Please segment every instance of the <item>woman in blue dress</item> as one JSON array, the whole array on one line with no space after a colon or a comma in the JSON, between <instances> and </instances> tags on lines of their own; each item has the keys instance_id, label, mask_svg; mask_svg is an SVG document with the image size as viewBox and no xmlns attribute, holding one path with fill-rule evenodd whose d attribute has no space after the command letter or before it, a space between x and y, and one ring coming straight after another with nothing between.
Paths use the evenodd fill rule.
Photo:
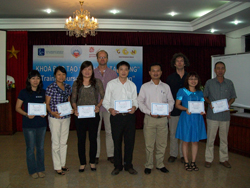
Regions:
<instances>
[{"instance_id":1,"label":"woman in blue dress","mask_svg":"<svg viewBox=\"0 0 250 188\"><path fill-rule=\"evenodd\" d=\"M204 120L202 115L206 112L202 112L199 114L191 114L188 110L188 101L204 101L203 93L200 89L201 83L199 76L196 72L190 72L187 76L184 84L184 88L179 89L176 99L176 108L182 110L179 121L177 127L176 134L176 138L177 138L183 141L182 147L184 159L185 160L184 164L186 171L193 171L191 170L198 171L199 169L195 163L198 150L198 144L199 140L205 139L207 138ZM188 154L188 145L190 141L192 144L192 161L189 165Z\"/></svg>"}]
</instances>

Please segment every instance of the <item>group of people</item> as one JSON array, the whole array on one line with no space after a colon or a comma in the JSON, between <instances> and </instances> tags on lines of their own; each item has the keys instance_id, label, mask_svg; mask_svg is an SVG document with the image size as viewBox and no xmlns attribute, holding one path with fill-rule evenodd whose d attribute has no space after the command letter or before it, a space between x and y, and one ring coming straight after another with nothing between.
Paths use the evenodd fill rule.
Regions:
<instances>
[{"instance_id":1,"label":"group of people","mask_svg":"<svg viewBox=\"0 0 250 188\"><path fill-rule=\"evenodd\" d=\"M142 85L138 97L136 85L128 79L130 67L129 63L122 61L116 65L118 76L116 72L107 67L108 54L105 50L101 50L96 54L98 66L95 70L91 61L84 61L81 65L78 77L72 87L65 83L67 73L64 67L58 66L54 71L55 81L44 90L40 73L34 69L30 72L26 81L26 88L19 93L15 110L23 116L23 129L26 145L26 157L29 174L34 178L45 177L44 170L44 140L47 124L45 115L40 116L28 115L28 103L46 103L49 127L51 132L53 166L57 174L63 175L70 170L66 166L67 144L71 115L61 116L57 108L58 104L70 102L74 116L78 140L78 152L80 163L79 172L84 172L87 164L85 143L87 130L89 135L89 163L92 171L96 171L96 165L99 161L100 151L100 131L103 119L106 133L106 140L107 160L114 164L114 169L110 174L117 175L123 169L133 175L137 174L132 163L135 138L135 112L138 108L145 114L143 130L146 150L145 174L150 174L154 166L153 155L155 146L156 169L164 173L168 172L163 162L167 145L168 129L170 133L170 156L167 162L174 162L177 158L179 149L181 161L187 171L198 171L196 160L199 140L207 139L205 159L205 166L209 169L213 160L213 150L216 133L219 127L220 145L220 163L226 167L231 167L228 161L227 139L230 117L229 111L213 114L211 102L227 98L229 106L234 102L236 95L232 82L224 77L226 69L224 62L216 62L214 69L217 77L206 82L204 93L200 90L201 82L200 78L196 72L187 73L184 66L189 66L188 58L182 53L174 54L170 64L176 71L168 77L166 83L161 81L162 65L158 63L151 64L149 68L150 81ZM204 101L208 102L207 119L207 134L203 117L205 113L195 114L190 113L188 109L188 101ZM151 103L168 103L169 115L156 115L151 113ZM77 106L94 105L95 118L78 118L79 114ZM126 114L115 110L114 105L115 100L132 100L131 107ZM188 157L188 142L192 142L192 158L190 164ZM124 138L124 160L122 160L122 142ZM177 140L181 140L179 147ZM36 147L36 155L33 151Z\"/></svg>"}]
</instances>

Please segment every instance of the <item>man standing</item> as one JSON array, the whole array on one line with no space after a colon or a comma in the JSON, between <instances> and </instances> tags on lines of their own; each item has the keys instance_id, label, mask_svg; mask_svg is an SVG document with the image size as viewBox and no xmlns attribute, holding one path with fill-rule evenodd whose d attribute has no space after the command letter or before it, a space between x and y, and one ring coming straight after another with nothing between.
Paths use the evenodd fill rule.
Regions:
<instances>
[{"instance_id":1,"label":"man standing","mask_svg":"<svg viewBox=\"0 0 250 188\"><path fill-rule=\"evenodd\" d=\"M112 163L114 163L114 146L111 131L110 119L110 115L106 109L102 106L101 106L99 111L100 119L98 130L97 139L97 145L96 164L100 163L99 162L100 152L101 145L100 147L100 132L102 124L102 118L104 121L104 123L106 135L106 145L107 159ZM107 67L108 58L108 54L105 50L101 50L96 53L97 61L99 65L96 69L94 69L95 78L99 78L102 82L105 91L108 82L113 79L117 78L117 76L116 72L111 69Z\"/></svg>"},{"instance_id":2,"label":"man standing","mask_svg":"<svg viewBox=\"0 0 250 188\"><path fill-rule=\"evenodd\" d=\"M170 75L169 75L166 82L170 87L174 100L176 100L176 95L179 89L183 87L184 87L184 82L187 75L187 73L184 68L185 67L189 66L189 61L187 57L184 54L180 53L175 53L171 61L171 67L175 69L177 71ZM177 126L181 112L181 110L177 109L174 104L174 108L171 114L169 121L170 141L170 157L168 158L168 162L173 162L177 159L178 153L178 139L176 138L175 137ZM184 163L184 158L182 152L182 141L180 141L179 149L179 153L181 158L181 162Z\"/></svg>"},{"instance_id":3,"label":"man standing","mask_svg":"<svg viewBox=\"0 0 250 188\"><path fill-rule=\"evenodd\" d=\"M143 130L144 134L146 149L146 161L144 173L146 174L150 174L153 167L153 160L154 146L156 143L156 169L160 170L161 172L165 173L169 172L164 165L163 161L164 159L165 150L167 146L168 127L167 125L168 121L167 116L159 115L152 115L151 108L151 103L168 103L169 107L169 112L171 112L173 108L174 102L171 92L170 88L166 83L161 82L160 78L162 74L162 68L160 64L156 63L150 65L149 72L149 76L150 74L152 80L142 85L138 98L139 107L142 112L145 113Z\"/></svg>"},{"instance_id":4,"label":"man standing","mask_svg":"<svg viewBox=\"0 0 250 188\"><path fill-rule=\"evenodd\" d=\"M111 114L110 118L112 133L114 144L114 164L115 168L111 174L114 175L120 174L118 173L123 170L122 159L122 141L124 137L124 169L133 175L137 174L137 171L133 169L132 161L135 138L135 115L134 113L138 107L137 100L137 92L136 85L131 81L127 77L129 73L130 67L129 63L125 62L126 61L122 61L117 64L117 71L119 75L117 79L111 80L107 85L105 96L103 101L103 105ZM132 100L132 108L128 109L128 113L120 113L114 109L114 100Z\"/></svg>"},{"instance_id":5,"label":"man standing","mask_svg":"<svg viewBox=\"0 0 250 188\"><path fill-rule=\"evenodd\" d=\"M229 107L229 109L231 105L235 100L237 98L234 86L232 81L224 77L226 70L225 64L220 61L215 64L214 71L216 75L216 78L211 79L206 82L204 92L204 99L209 105L207 113L207 141L205 155L205 167L210 168L212 162L214 158L214 141L219 128L220 145L219 152L220 164L228 168L232 168L228 161L229 157L228 156L228 142L227 138L229 129L230 121L230 111L226 111L218 113L213 113L211 102L222 99L227 99Z\"/></svg>"}]
</instances>

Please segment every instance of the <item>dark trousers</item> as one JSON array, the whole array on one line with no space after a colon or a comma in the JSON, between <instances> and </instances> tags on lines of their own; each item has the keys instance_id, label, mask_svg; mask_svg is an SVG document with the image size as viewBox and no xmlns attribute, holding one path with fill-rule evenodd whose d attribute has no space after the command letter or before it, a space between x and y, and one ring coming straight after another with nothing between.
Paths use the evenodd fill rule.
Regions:
<instances>
[{"instance_id":1,"label":"dark trousers","mask_svg":"<svg viewBox=\"0 0 250 188\"><path fill-rule=\"evenodd\" d=\"M124 117L122 114L118 114L115 116L110 116L111 127L112 131L112 136L114 143L114 164L115 168L123 169L122 160L122 142L124 136L124 169L128 169L132 167L132 162L134 145L135 139L135 114L126 114Z\"/></svg>"},{"instance_id":2,"label":"dark trousers","mask_svg":"<svg viewBox=\"0 0 250 188\"><path fill-rule=\"evenodd\" d=\"M85 152L86 148L85 149L86 137L86 132L88 129L89 135L89 140L90 144L89 155L90 163L94 164L97 150L97 137L98 127L100 119L99 113L96 113L96 117L94 118L85 118L77 119L79 118L75 116L75 121L77 133L78 141L78 153L81 165L85 165L86 163L86 156Z\"/></svg>"}]
</instances>

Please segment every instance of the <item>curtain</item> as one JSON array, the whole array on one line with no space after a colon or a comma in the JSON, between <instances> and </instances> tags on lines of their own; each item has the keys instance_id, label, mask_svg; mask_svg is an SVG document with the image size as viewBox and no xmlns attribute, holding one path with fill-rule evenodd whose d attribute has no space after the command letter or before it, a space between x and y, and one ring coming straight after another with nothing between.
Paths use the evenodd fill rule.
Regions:
<instances>
[{"instance_id":1,"label":"curtain","mask_svg":"<svg viewBox=\"0 0 250 188\"><path fill-rule=\"evenodd\" d=\"M13 45L14 49L19 51L17 54L17 60L15 57L9 58L9 56L10 52L7 52L6 57L7 57L6 64L7 75L13 76L15 80L16 92L16 98L17 98L20 91L20 90L25 88L27 84L25 84L28 73L28 35L27 31L8 31L7 34L7 47L6 45L7 50L11 50ZM18 113L16 113L16 121L17 131L22 131L22 116Z\"/></svg>"}]
</instances>

